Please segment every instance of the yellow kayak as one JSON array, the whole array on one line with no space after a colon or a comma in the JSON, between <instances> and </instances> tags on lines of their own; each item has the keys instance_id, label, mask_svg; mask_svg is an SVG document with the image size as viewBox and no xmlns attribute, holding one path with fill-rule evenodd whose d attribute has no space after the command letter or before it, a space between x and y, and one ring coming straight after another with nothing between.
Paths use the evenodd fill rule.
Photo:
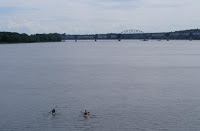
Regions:
<instances>
[{"instance_id":1,"label":"yellow kayak","mask_svg":"<svg viewBox=\"0 0 200 131\"><path fill-rule=\"evenodd\" d=\"M83 117L88 117L88 113L86 114L87 113L82 114L85 116Z\"/></svg>"}]
</instances>

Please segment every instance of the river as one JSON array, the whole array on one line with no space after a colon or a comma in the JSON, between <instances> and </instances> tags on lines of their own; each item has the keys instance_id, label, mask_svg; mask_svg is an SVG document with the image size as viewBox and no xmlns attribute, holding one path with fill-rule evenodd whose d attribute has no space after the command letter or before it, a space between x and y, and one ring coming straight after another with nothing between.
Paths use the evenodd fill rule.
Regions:
<instances>
[{"instance_id":1,"label":"river","mask_svg":"<svg viewBox=\"0 0 200 131\"><path fill-rule=\"evenodd\" d=\"M162 131L198 131L200 128L200 76L200 45L199 41L151 41L123 40L120 42L112 40L104 41L70 41L54 43L8 44L0 45L0 130L5 131L67 131L129 131ZM89 118L84 118L81 112L86 108L90 113ZM56 116L52 116L49 112L56 106Z\"/></svg>"}]
</instances>

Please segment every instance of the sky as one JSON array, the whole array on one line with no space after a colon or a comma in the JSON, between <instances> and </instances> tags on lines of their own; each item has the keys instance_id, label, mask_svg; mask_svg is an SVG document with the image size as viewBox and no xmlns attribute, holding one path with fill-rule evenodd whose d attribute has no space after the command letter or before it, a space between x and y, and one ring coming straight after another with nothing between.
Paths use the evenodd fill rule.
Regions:
<instances>
[{"instance_id":1,"label":"sky","mask_svg":"<svg viewBox=\"0 0 200 131\"><path fill-rule=\"evenodd\" d=\"M144 32L163 32L180 30L189 29L195 29L200 27L200 19L199 15L200 9L200 0L0 0L0 31L7 31L31 34L40 33L52 33L81 34L109 33L119 33L125 30L133 29L140 30Z\"/></svg>"}]
</instances>

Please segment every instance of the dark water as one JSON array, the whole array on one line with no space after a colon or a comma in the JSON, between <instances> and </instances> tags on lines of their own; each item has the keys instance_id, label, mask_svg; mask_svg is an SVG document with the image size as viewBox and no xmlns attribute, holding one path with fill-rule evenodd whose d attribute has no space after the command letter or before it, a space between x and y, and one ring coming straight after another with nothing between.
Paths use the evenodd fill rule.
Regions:
<instances>
[{"instance_id":1,"label":"dark water","mask_svg":"<svg viewBox=\"0 0 200 131\"><path fill-rule=\"evenodd\" d=\"M120 42L114 41L100 41L96 42L90 41L70 41L58 43L44 43L22 44L0 45L0 130L5 131L52 131L56 130L61 131L83 131L81 130L90 131L134 131L158 131L162 130L167 131L198 131L200 128L200 41L150 41L146 42L140 41L124 41ZM86 109L90 112L89 118L84 118L80 112ZM48 113L56 105L57 114L54 116Z\"/></svg>"}]
</instances>

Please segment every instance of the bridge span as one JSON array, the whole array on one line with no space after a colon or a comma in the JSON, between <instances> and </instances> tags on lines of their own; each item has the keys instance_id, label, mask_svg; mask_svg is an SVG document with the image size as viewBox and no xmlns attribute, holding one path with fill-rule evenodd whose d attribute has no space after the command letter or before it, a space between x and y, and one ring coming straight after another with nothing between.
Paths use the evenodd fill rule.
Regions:
<instances>
[{"instance_id":1,"label":"bridge span","mask_svg":"<svg viewBox=\"0 0 200 131\"><path fill-rule=\"evenodd\" d=\"M76 40L74 41L81 40L96 40L94 41L101 40L116 40L120 41L124 39L138 39L146 41L150 39L160 40L181 39L189 40L196 39L200 40L200 30L198 29L189 30L179 31L172 32L154 33L145 33L139 30L135 30L131 29L132 30L127 30L120 33L116 33L100 34L95 34L77 35L70 35L62 34L61 36L63 40Z\"/></svg>"}]
</instances>

